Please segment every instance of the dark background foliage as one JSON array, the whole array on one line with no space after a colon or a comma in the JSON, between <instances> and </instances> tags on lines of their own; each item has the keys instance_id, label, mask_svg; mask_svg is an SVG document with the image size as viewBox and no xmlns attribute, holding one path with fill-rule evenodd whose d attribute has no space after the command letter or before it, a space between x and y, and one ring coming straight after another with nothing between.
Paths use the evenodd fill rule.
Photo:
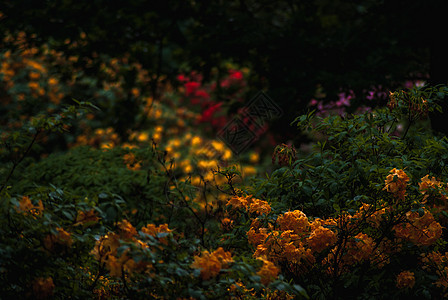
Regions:
<instances>
[{"instance_id":1,"label":"dark background foliage","mask_svg":"<svg viewBox=\"0 0 448 300\"><path fill-rule=\"evenodd\" d=\"M440 33L445 27L446 2L441 0L427 1L394 1L374 0L360 1L338 0L302 1L256 1L246 0L218 1L182 1L174 0L151 2L141 0L125 1L53 1L5 0L1 6L4 15L0 27L2 33L24 30L29 33L36 33L40 42L44 42L50 38L62 43L67 39L76 40L81 32L85 32L89 43L76 54L88 56L95 52L118 56L128 53L152 72L153 77L152 94L157 97L157 81L163 74L172 79L181 70L198 70L205 75L203 80L208 80L212 68L220 67L223 60L231 60L254 71L250 83L253 93L261 89L267 89L269 95L278 102L287 114L273 126L287 138L289 125L298 112L303 110L314 95L318 86L322 87L328 101L335 100L341 91L353 90L357 97L354 103L360 105L371 87L380 86L386 90L398 88L405 80L423 79L435 83L447 83L447 45ZM437 130L447 131L435 115L433 123Z\"/></svg>"}]
</instances>

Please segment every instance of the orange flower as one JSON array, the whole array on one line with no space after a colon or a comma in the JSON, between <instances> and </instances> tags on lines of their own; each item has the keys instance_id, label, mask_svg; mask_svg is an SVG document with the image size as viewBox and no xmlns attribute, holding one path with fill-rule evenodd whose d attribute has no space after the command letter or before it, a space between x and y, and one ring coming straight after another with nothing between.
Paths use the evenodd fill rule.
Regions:
<instances>
[{"instance_id":1,"label":"orange flower","mask_svg":"<svg viewBox=\"0 0 448 300\"><path fill-rule=\"evenodd\" d=\"M437 287L441 287L445 292L448 287L448 251L443 255L439 252L432 252L422 256L422 262L424 263L423 268L425 270L434 270L438 277L438 280L434 283Z\"/></svg>"},{"instance_id":2,"label":"orange flower","mask_svg":"<svg viewBox=\"0 0 448 300\"><path fill-rule=\"evenodd\" d=\"M409 180L409 178L406 173L402 170L394 168L389 172L392 174L390 174L386 177L384 190L386 190L391 193L392 193L400 200L404 200L406 191L406 186Z\"/></svg>"},{"instance_id":3,"label":"orange flower","mask_svg":"<svg viewBox=\"0 0 448 300\"><path fill-rule=\"evenodd\" d=\"M32 80L36 80L40 78L40 73L32 71L32 72L29 73L29 78Z\"/></svg>"},{"instance_id":4,"label":"orange flower","mask_svg":"<svg viewBox=\"0 0 448 300\"><path fill-rule=\"evenodd\" d=\"M404 271L397 275L396 286L401 289L406 288L410 288L412 289L415 283L415 280L414 273L409 271Z\"/></svg>"},{"instance_id":5,"label":"orange flower","mask_svg":"<svg viewBox=\"0 0 448 300\"><path fill-rule=\"evenodd\" d=\"M419 189L423 195L428 189L435 189L440 188L444 185L443 184L442 182L435 179L435 177L433 177L430 179L429 180L429 175L427 175L422 178L421 177L421 181L419 184Z\"/></svg>"},{"instance_id":6,"label":"orange flower","mask_svg":"<svg viewBox=\"0 0 448 300\"><path fill-rule=\"evenodd\" d=\"M201 273L201 278L204 280L208 280L218 275L222 268L226 268L233 260L231 256L230 252L225 252L221 246L219 248L210 254L206 249L202 252L201 256L195 256L194 261L191 266L191 267L196 269L200 269Z\"/></svg>"},{"instance_id":7,"label":"orange flower","mask_svg":"<svg viewBox=\"0 0 448 300\"><path fill-rule=\"evenodd\" d=\"M110 271L110 275L114 277L121 277L122 275L122 270L123 264L114 256L109 256L106 263L106 268Z\"/></svg>"},{"instance_id":8,"label":"orange flower","mask_svg":"<svg viewBox=\"0 0 448 300\"><path fill-rule=\"evenodd\" d=\"M118 223L118 226L120 230L120 234L123 239L129 240L133 238L133 237L137 235L137 231L132 225L130 222L124 219L124 220Z\"/></svg>"},{"instance_id":9,"label":"orange flower","mask_svg":"<svg viewBox=\"0 0 448 300\"><path fill-rule=\"evenodd\" d=\"M89 224L96 223L99 219L99 218L96 214L96 213L93 209L91 210L86 212L80 211L78 211L78 216L77 214L75 226Z\"/></svg>"},{"instance_id":10,"label":"orange flower","mask_svg":"<svg viewBox=\"0 0 448 300\"><path fill-rule=\"evenodd\" d=\"M50 298L53 294L55 286L52 277L43 278L41 276L40 278L36 278L33 282L33 289L34 297L37 299L45 299Z\"/></svg>"},{"instance_id":11,"label":"orange flower","mask_svg":"<svg viewBox=\"0 0 448 300\"><path fill-rule=\"evenodd\" d=\"M52 234L48 235L44 238L44 245L47 250L52 251L53 251L56 246L58 245L70 248L72 246L73 242L72 238L70 233L66 231L62 228L58 228L56 229L58 233L56 235Z\"/></svg>"},{"instance_id":12,"label":"orange flower","mask_svg":"<svg viewBox=\"0 0 448 300\"><path fill-rule=\"evenodd\" d=\"M268 235L267 228L261 228L261 225L258 219L254 219L251 224L251 226L248 232L247 231L248 240L254 247L258 247L257 246L265 241Z\"/></svg>"},{"instance_id":13,"label":"orange flower","mask_svg":"<svg viewBox=\"0 0 448 300\"><path fill-rule=\"evenodd\" d=\"M348 252L348 256L349 256L356 261L359 262L370 259L374 248L373 239L368 236L369 235L362 233L360 233L355 236L355 238L350 241L350 248Z\"/></svg>"},{"instance_id":14,"label":"orange flower","mask_svg":"<svg viewBox=\"0 0 448 300\"><path fill-rule=\"evenodd\" d=\"M421 182L419 184L419 189L424 196L423 201L423 203L425 203L429 196L427 193L433 191L438 192L439 196L440 196L440 200L444 201L448 200L446 195L443 194L443 188L444 184L440 181L436 180L435 176L430 179L429 180L429 175L427 175L422 178L421 177Z\"/></svg>"},{"instance_id":15,"label":"orange flower","mask_svg":"<svg viewBox=\"0 0 448 300\"><path fill-rule=\"evenodd\" d=\"M307 217L303 212L299 210L296 210L291 212L287 212L277 218L277 223L282 231L291 230L292 230L297 234L302 234L309 231L310 225Z\"/></svg>"},{"instance_id":16,"label":"orange flower","mask_svg":"<svg viewBox=\"0 0 448 300\"><path fill-rule=\"evenodd\" d=\"M280 271L280 269L279 268L275 266L275 264L268 260L264 257L260 257L256 259L263 260L263 264L261 268L257 273L261 278L261 283L266 286L271 282L276 279Z\"/></svg>"},{"instance_id":17,"label":"orange flower","mask_svg":"<svg viewBox=\"0 0 448 300\"><path fill-rule=\"evenodd\" d=\"M267 201L257 199L253 198L251 204L250 202L249 212L251 213L255 213L259 215L264 214L269 214L269 213L271 210L271 208Z\"/></svg>"},{"instance_id":18,"label":"orange flower","mask_svg":"<svg viewBox=\"0 0 448 300\"><path fill-rule=\"evenodd\" d=\"M221 225L221 229L225 231L230 231L233 227L233 225L234 221L226 217L223 220L222 218Z\"/></svg>"},{"instance_id":19,"label":"orange flower","mask_svg":"<svg viewBox=\"0 0 448 300\"><path fill-rule=\"evenodd\" d=\"M138 161L133 153L128 153L123 156L123 159L125 163L127 168L130 170L139 170L141 167L141 165L140 161Z\"/></svg>"},{"instance_id":20,"label":"orange flower","mask_svg":"<svg viewBox=\"0 0 448 300\"><path fill-rule=\"evenodd\" d=\"M393 228L397 237L402 239L407 240L419 246L428 246L433 244L441 237L442 233L442 229L441 224L434 220L433 215L428 210L424 209L424 214L420 217L419 212L411 212L411 211L406 214L407 222L396 225Z\"/></svg>"},{"instance_id":21,"label":"orange flower","mask_svg":"<svg viewBox=\"0 0 448 300\"><path fill-rule=\"evenodd\" d=\"M146 227L142 227L141 231L146 234L153 236L155 236L159 233L169 233L173 231L167 227L169 226L166 224L162 224L158 226L156 226L153 224L147 224L147 226Z\"/></svg>"},{"instance_id":22,"label":"orange flower","mask_svg":"<svg viewBox=\"0 0 448 300\"><path fill-rule=\"evenodd\" d=\"M19 206L15 208L16 211L20 213L27 214L31 214L35 216L40 215L44 209L42 201L40 199L37 206L33 204L32 205L31 199L27 196L23 196L21 200L19 202Z\"/></svg>"},{"instance_id":23,"label":"orange flower","mask_svg":"<svg viewBox=\"0 0 448 300\"><path fill-rule=\"evenodd\" d=\"M337 240L337 237L335 233L331 230L322 226L318 227L312 231L311 235L309 236L307 240L310 247L314 252L320 252L325 249L335 244Z\"/></svg>"},{"instance_id":24,"label":"orange flower","mask_svg":"<svg viewBox=\"0 0 448 300\"><path fill-rule=\"evenodd\" d=\"M251 201L251 195L247 195L249 196L234 196L228 200L227 204L225 205L230 206L234 207L233 208L233 209L237 209L241 208L243 209L247 209L248 205Z\"/></svg>"}]
</instances>

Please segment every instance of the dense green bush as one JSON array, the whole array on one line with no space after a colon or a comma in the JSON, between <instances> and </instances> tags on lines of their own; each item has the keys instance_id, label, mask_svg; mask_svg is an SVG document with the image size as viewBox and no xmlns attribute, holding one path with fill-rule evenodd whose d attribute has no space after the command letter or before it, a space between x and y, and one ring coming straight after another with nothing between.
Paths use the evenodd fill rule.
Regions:
<instances>
[{"instance_id":1,"label":"dense green bush","mask_svg":"<svg viewBox=\"0 0 448 300\"><path fill-rule=\"evenodd\" d=\"M442 271L446 263L446 227L448 180L447 160L448 138L434 136L429 126L427 116L428 112L439 108L438 101L444 97L448 90L442 86L434 88L419 88L391 93L388 106L362 115L331 116L324 118L314 117L312 113L297 118L294 123L317 139L312 152L304 153L294 160L295 151L285 145L273 154L276 161L282 162L284 166L276 170L266 179L256 179L253 185L247 187L247 192L261 199L267 199L273 208L268 221L260 219L259 223L245 224L256 253L266 253L280 264L285 275L304 287L312 298L322 299L351 297L361 299L377 299L406 298L412 296L430 299L442 297L448 284L446 271ZM292 244L299 249L312 249L297 263L280 260L273 244L283 242L275 236L297 227L303 231L294 233L301 237ZM282 224L288 211L295 214L295 222L304 222L309 225L296 225L292 229ZM411 274L408 286L401 281L411 270ZM314 238L318 236L323 246L317 250ZM354 253L364 252L366 256L362 258ZM287 255L288 248L284 244L281 248ZM397 280L397 274L405 270L401 278ZM260 235L265 236L266 240L260 240ZM441 264L435 268L436 261Z\"/></svg>"}]
</instances>

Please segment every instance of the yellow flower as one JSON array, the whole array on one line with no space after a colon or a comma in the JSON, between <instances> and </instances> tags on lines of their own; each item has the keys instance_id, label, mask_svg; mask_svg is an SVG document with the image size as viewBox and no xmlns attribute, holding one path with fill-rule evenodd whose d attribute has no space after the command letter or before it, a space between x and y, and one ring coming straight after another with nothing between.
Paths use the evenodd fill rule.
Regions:
<instances>
[{"instance_id":1,"label":"yellow flower","mask_svg":"<svg viewBox=\"0 0 448 300\"><path fill-rule=\"evenodd\" d=\"M232 151L228 149L226 149L225 148L224 153L222 157L223 160L228 160L232 158Z\"/></svg>"},{"instance_id":2,"label":"yellow flower","mask_svg":"<svg viewBox=\"0 0 448 300\"><path fill-rule=\"evenodd\" d=\"M256 168L252 166L248 165L249 166L245 166L242 171L243 171L244 176L248 176L255 175L257 172Z\"/></svg>"},{"instance_id":3,"label":"yellow flower","mask_svg":"<svg viewBox=\"0 0 448 300\"><path fill-rule=\"evenodd\" d=\"M188 165L185 165L183 169L185 173L191 173L193 170L192 166L190 164L186 164Z\"/></svg>"},{"instance_id":4,"label":"yellow flower","mask_svg":"<svg viewBox=\"0 0 448 300\"><path fill-rule=\"evenodd\" d=\"M191 143L192 146L197 146L201 144L202 142L202 141L201 137L197 136L196 136L192 138Z\"/></svg>"},{"instance_id":5,"label":"yellow flower","mask_svg":"<svg viewBox=\"0 0 448 300\"><path fill-rule=\"evenodd\" d=\"M224 144L221 142L213 140L214 141L211 141L212 146L218 151L223 151L224 149Z\"/></svg>"},{"instance_id":6,"label":"yellow flower","mask_svg":"<svg viewBox=\"0 0 448 300\"><path fill-rule=\"evenodd\" d=\"M254 163L258 163L259 159L260 158L258 153L254 152L250 154L249 158L250 162L254 164Z\"/></svg>"},{"instance_id":7,"label":"yellow flower","mask_svg":"<svg viewBox=\"0 0 448 300\"><path fill-rule=\"evenodd\" d=\"M146 142L149 138L149 134L146 132L142 132L137 136L137 140L140 142Z\"/></svg>"},{"instance_id":8,"label":"yellow flower","mask_svg":"<svg viewBox=\"0 0 448 300\"><path fill-rule=\"evenodd\" d=\"M414 273L409 271L404 271L397 275L396 286L401 289L405 288L409 288L412 289L415 283L415 280Z\"/></svg>"}]
</instances>

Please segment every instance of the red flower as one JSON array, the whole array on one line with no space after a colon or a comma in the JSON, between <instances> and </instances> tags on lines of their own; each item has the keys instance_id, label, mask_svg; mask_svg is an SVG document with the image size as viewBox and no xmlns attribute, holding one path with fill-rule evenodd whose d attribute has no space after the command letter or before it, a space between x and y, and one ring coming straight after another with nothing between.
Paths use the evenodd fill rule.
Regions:
<instances>
[{"instance_id":1,"label":"red flower","mask_svg":"<svg viewBox=\"0 0 448 300\"><path fill-rule=\"evenodd\" d=\"M200 84L201 83L192 81L193 82L189 82L185 83L186 93L187 96L191 96L192 95L196 92L200 85Z\"/></svg>"},{"instance_id":2,"label":"red flower","mask_svg":"<svg viewBox=\"0 0 448 300\"><path fill-rule=\"evenodd\" d=\"M199 121L202 122L208 122L212 120L212 118L216 111L219 111L222 104L222 102L220 102L213 105L212 105L203 112L201 117Z\"/></svg>"},{"instance_id":3,"label":"red flower","mask_svg":"<svg viewBox=\"0 0 448 300\"><path fill-rule=\"evenodd\" d=\"M177 78L180 82L184 82L188 81L188 79L185 75L181 74L177 76Z\"/></svg>"},{"instance_id":4,"label":"red flower","mask_svg":"<svg viewBox=\"0 0 448 300\"><path fill-rule=\"evenodd\" d=\"M197 89L194 95L196 97L205 99L209 99L210 97L210 96L205 90L201 89L198 90Z\"/></svg>"},{"instance_id":5,"label":"red flower","mask_svg":"<svg viewBox=\"0 0 448 300\"><path fill-rule=\"evenodd\" d=\"M233 70L229 71L230 75L229 74L230 79L235 80L242 80L243 78L243 73L240 71Z\"/></svg>"}]
</instances>

